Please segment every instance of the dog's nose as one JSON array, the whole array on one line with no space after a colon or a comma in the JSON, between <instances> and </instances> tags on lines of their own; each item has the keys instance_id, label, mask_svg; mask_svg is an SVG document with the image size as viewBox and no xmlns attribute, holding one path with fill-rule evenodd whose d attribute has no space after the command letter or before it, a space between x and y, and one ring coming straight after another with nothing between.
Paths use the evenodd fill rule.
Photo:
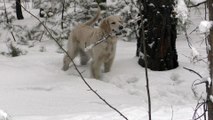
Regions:
<instances>
[{"instance_id":1,"label":"dog's nose","mask_svg":"<svg viewBox=\"0 0 213 120\"><path fill-rule=\"evenodd\" d=\"M119 29L122 30L123 28L123 26L119 26Z\"/></svg>"}]
</instances>

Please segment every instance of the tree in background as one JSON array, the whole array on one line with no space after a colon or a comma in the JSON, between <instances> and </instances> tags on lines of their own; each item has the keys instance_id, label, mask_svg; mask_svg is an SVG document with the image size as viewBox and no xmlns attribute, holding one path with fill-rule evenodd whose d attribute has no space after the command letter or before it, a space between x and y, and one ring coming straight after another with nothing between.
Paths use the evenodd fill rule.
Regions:
<instances>
[{"instance_id":1,"label":"tree in background","mask_svg":"<svg viewBox=\"0 0 213 120\"><path fill-rule=\"evenodd\" d=\"M21 5L21 0L16 0L16 11L17 19L19 20L24 19L22 12L21 6L20 3Z\"/></svg>"},{"instance_id":2,"label":"tree in background","mask_svg":"<svg viewBox=\"0 0 213 120\"><path fill-rule=\"evenodd\" d=\"M148 68L159 71L166 70L174 69L174 68L178 67L178 58L176 50L176 43L177 33L176 31L177 19L174 12L174 4L175 6L174 0L159 0L161 1L153 0L142 0L143 8L142 12L144 19L143 23L144 27L144 39L146 46L148 64ZM142 35L140 34L138 42L138 48L139 59L138 63L142 66L145 66L144 58L142 41L140 41Z\"/></svg>"},{"instance_id":3,"label":"tree in background","mask_svg":"<svg viewBox=\"0 0 213 120\"><path fill-rule=\"evenodd\" d=\"M105 3L106 5L106 0L96 0L96 1L100 6L101 10L105 10L106 8Z\"/></svg>"},{"instance_id":4,"label":"tree in background","mask_svg":"<svg viewBox=\"0 0 213 120\"><path fill-rule=\"evenodd\" d=\"M210 75L211 81L209 81L207 88L207 92L208 96L207 98L208 114L208 120L213 120L213 84L212 86L213 82L213 25L210 29L210 33L208 39L209 43L211 48L208 54L208 56L210 64L209 63ZM209 11L209 21L213 22L213 0L207 0L207 4Z\"/></svg>"}]
</instances>

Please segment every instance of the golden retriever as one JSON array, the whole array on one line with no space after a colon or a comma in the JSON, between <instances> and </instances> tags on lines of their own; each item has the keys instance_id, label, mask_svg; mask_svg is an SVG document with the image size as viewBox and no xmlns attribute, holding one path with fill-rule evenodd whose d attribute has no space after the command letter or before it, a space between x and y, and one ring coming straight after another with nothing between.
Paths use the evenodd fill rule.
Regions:
<instances>
[{"instance_id":1,"label":"golden retriever","mask_svg":"<svg viewBox=\"0 0 213 120\"><path fill-rule=\"evenodd\" d=\"M123 22L121 17L119 16L110 16L102 20L101 25L97 28L93 28L92 25L99 19L100 13L100 8L99 8L95 17L88 21L84 23L77 25L72 31L69 37L68 44L68 52L69 56L73 59L79 54L80 54L80 63L83 65L87 64L88 60L89 62L90 57L92 58L91 65L91 75L93 78L100 79L101 75L100 76L101 70L101 66L104 65L104 72L109 72L111 68L115 55L117 39L117 35L121 34L121 32L123 28L122 24ZM69 65L71 61L69 57L65 54L63 61L63 68L61 68L65 71L69 69ZM90 45L95 43L105 38L105 42L103 42L95 46L88 52L85 51L85 48Z\"/></svg>"}]
</instances>

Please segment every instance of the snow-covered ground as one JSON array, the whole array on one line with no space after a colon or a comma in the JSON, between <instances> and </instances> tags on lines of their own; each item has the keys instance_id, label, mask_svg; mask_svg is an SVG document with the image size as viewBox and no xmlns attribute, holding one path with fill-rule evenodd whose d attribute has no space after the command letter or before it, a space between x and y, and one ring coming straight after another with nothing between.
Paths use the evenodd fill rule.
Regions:
<instances>
[{"instance_id":1,"label":"snow-covered ground","mask_svg":"<svg viewBox=\"0 0 213 120\"><path fill-rule=\"evenodd\" d=\"M22 47L29 52L25 55L11 58L6 56L0 55L0 108L9 113L13 120L122 120L122 117L102 102L98 97L93 94L80 78L74 68L72 66L67 72L61 71L63 55L56 52L58 48L53 40L44 40L40 43L36 43L35 47ZM105 100L118 109L130 120L144 120L148 119L147 98L146 90L145 73L143 68L136 63L138 59L135 55L136 47L136 42L130 42L118 41L117 48L116 58L111 72L102 74L103 76L102 80L97 80L89 78L89 66L80 66L77 58L75 61L85 77L87 81ZM149 70L150 90L151 94L152 106L153 120L190 120L193 114L194 108L197 102L197 98L195 98L191 88L192 83L200 77L182 68L185 67L193 69L205 77L208 77L208 68L207 63L201 61L193 63L189 60L193 51L189 48L184 35L180 34L177 40L177 49L179 57L179 62L180 66L174 70L158 72ZM206 58L206 49L199 32L195 32L190 35L193 46L199 52L200 58ZM199 25L199 21L202 20L200 12L192 12L193 15L191 19L193 23L188 32L190 32ZM8 51L5 44L5 37L11 35L7 32L3 32L0 41L0 52ZM31 24L34 19L28 15L28 17L21 21L15 22L18 24ZM201 94L205 90L202 88L197 87L197 91ZM41 46L45 46L46 50L45 52L40 52Z\"/></svg>"}]
</instances>

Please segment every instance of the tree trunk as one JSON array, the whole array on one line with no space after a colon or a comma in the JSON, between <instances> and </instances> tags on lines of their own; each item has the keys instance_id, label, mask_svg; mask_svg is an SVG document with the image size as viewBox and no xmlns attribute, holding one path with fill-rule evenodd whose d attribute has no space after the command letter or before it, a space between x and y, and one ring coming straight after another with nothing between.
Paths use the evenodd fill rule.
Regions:
<instances>
[{"instance_id":1,"label":"tree trunk","mask_svg":"<svg viewBox=\"0 0 213 120\"><path fill-rule=\"evenodd\" d=\"M176 39L177 35L176 30L177 20L175 17L174 10L173 5L174 7L174 0L142 0L143 6L143 10L142 12L144 16L144 22L140 22L144 24L144 35L146 47L148 64L148 68L159 71L166 70L174 69L174 68L178 67L178 62L177 60L178 58L176 50ZM143 36L140 33L140 37L138 40L138 45L137 54L139 54L140 55L138 63L142 66L145 66L144 60L143 49L143 42L139 39Z\"/></svg>"},{"instance_id":2,"label":"tree trunk","mask_svg":"<svg viewBox=\"0 0 213 120\"><path fill-rule=\"evenodd\" d=\"M208 58L210 63L209 66L210 72L210 76L212 83L211 81L210 86L209 89L207 85L208 98L207 103L208 101L208 120L213 120L213 101L210 100L210 96L213 96L213 85L212 87L213 81L213 26L210 30L209 41L209 45L210 43L211 48L208 54ZM209 21L213 21L213 0L208 0L209 16Z\"/></svg>"},{"instance_id":3,"label":"tree trunk","mask_svg":"<svg viewBox=\"0 0 213 120\"><path fill-rule=\"evenodd\" d=\"M64 22L64 18L65 6L65 0L63 0L62 3L62 9L61 22L61 28L63 31L64 28L64 24L63 26Z\"/></svg>"},{"instance_id":4,"label":"tree trunk","mask_svg":"<svg viewBox=\"0 0 213 120\"><path fill-rule=\"evenodd\" d=\"M21 5L21 0L16 0L16 12L17 18L18 20L23 19L24 19L22 12Z\"/></svg>"},{"instance_id":5,"label":"tree trunk","mask_svg":"<svg viewBox=\"0 0 213 120\"><path fill-rule=\"evenodd\" d=\"M42 8L40 8L39 15L42 19L44 16L44 9Z\"/></svg>"},{"instance_id":6,"label":"tree trunk","mask_svg":"<svg viewBox=\"0 0 213 120\"><path fill-rule=\"evenodd\" d=\"M106 10L106 7L102 5L104 4L101 3L106 3L106 0L96 0L96 1L99 5L101 9L102 10Z\"/></svg>"}]
</instances>

